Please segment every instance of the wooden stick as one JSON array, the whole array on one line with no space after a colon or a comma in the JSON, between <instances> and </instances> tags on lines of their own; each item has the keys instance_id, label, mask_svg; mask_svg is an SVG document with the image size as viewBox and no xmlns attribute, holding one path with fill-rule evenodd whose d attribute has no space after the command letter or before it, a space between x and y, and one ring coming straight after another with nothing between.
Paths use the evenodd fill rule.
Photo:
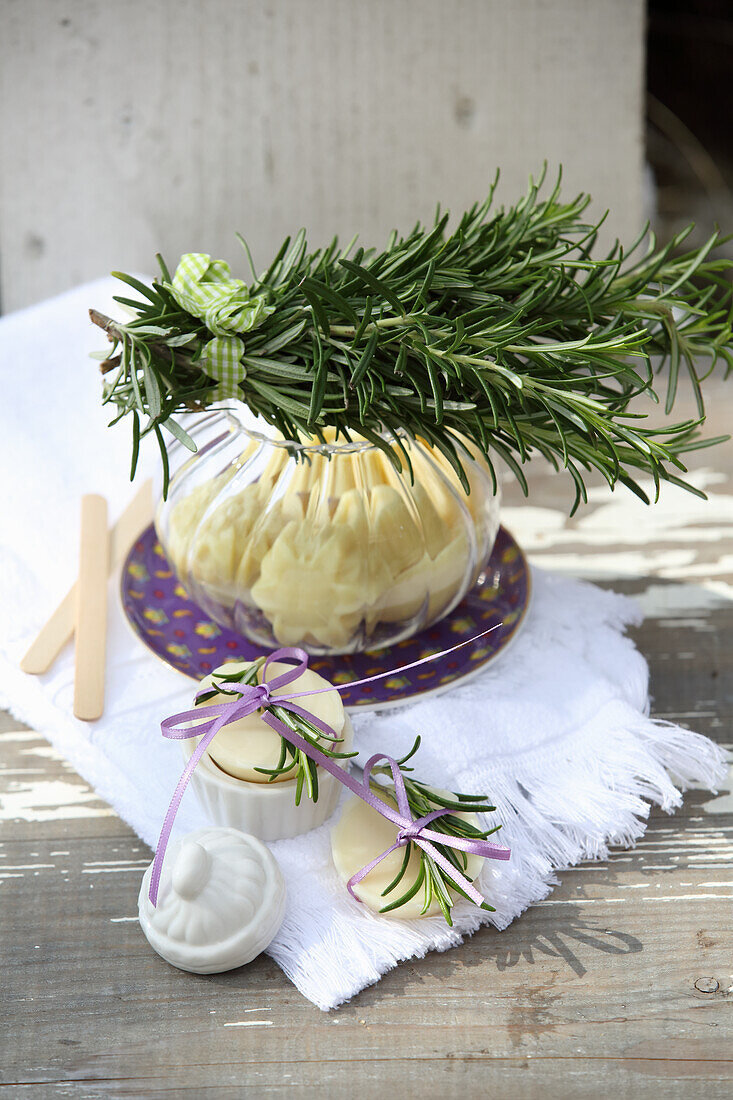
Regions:
<instances>
[{"instance_id":1,"label":"wooden stick","mask_svg":"<svg viewBox=\"0 0 733 1100\"><path fill-rule=\"evenodd\" d=\"M107 604L107 583L109 572L109 534L107 524L107 504L104 498L95 494L87 494L82 498L79 573L77 584L74 714L82 720L95 720L103 714L106 646Z\"/></svg>"},{"instance_id":2,"label":"wooden stick","mask_svg":"<svg viewBox=\"0 0 733 1100\"><path fill-rule=\"evenodd\" d=\"M75 582L52 615L42 628L23 658L20 667L26 673L38 675L47 672L61 651L74 635L77 595ZM153 515L152 492L152 481L146 480L110 532L110 572L121 563L133 541L151 521Z\"/></svg>"},{"instance_id":3,"label":"wooden stick","mask_svg":"<svg viewBox=\"0 0 733 1100\"><path fill-rule=\"evenodd\" d=\"M21 670L30 674L42 674L48 670L64 646L74 634L76 599L76 582L75 582L30 646L20 663Z\"/></svg>"}]
</instances>

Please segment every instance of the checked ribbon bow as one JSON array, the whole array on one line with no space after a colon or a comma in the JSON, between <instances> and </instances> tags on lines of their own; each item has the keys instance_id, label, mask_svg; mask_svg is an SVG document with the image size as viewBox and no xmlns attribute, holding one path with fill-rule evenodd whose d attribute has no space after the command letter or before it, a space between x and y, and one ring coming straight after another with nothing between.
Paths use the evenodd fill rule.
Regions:
<instances>
[{"instance_id":1,"label":"checked ribbon bow","mask_svg":"<svg viewBox=\"0 0 733 1100\"><path fill-rule=\"evenodd\" d=\"M203 366L207 374L218 381L217 397L221 399L241 397L239 386L245 376L245 367L241 361L245 351L245 345L240 335L255 328L274 310L261 294L250 297L249 289L244 281L232 277L228 263L213 259L207 254L187 253L182 256L170 284L166 284L180 306L190 314L202 320L213 335L203 349Z\"/></svg>"}]
</instances>

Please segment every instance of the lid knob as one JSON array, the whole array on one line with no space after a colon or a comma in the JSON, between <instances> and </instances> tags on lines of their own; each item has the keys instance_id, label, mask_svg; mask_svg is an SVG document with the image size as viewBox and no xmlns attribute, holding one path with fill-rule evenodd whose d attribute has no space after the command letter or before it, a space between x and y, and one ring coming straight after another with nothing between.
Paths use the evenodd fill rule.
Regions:
<instances>
[{"instance_id":1,"label":"lid knob","mask_svg":"<svg viewBox=\"0 0 733 1100\"><path fill-rule=\"evenodd\" d=\"M211 868L211 856L205 847L195 841L190 840L183 842L172 872L172 887L179 896L186 899L193 899L199 894L209 880Z\"/></svg>"}]
</instances>

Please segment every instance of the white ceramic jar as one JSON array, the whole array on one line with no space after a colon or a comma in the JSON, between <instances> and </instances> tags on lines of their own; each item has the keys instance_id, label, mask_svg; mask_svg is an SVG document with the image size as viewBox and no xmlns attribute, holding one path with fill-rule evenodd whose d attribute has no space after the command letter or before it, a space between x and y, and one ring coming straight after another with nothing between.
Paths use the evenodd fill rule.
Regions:
<instances>
[{"instance_id":1,"label":"white ceramic jar","mask_svg":"<svg viewBox=\"0 0 733 1100\"><path fill-rule=\"evenodd\" d=\"M255 836L264 841L272 841L294 837L321 825L336 811L342 786L330 775L319 768L319 796L317 802L313 802L304 790L299 807L295 803L295 780L276 783L263 783L251 782L234 777L221 770L206 752L193 774L191 783L198 799L211 821L219 825L232 827ZM343 730L343 751L351 750L353 742L353 728L347 715ZM181 743L186 762L195 748L196 738ZM342 767L348 766L348 761L339 761Z\"/></svg>"}]
</instances>

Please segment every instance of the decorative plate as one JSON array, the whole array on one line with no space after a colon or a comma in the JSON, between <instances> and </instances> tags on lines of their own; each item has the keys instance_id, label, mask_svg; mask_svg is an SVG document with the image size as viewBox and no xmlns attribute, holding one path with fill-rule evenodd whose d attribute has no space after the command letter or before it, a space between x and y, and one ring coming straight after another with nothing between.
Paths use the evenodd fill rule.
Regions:
<instances>
[{"instance_id":1,"label":"decorative plate","mask_svg":"<svg viewBox=\"0 0 733 1100\"><path fill-rule=\"evenodd\" d=\"M445 650L490 628L494 624L501 624L491 634L448 655L414 669L341 693L345 706L376 709L403 704L418 696L443 690L475 673L505 650L520 628L530 599L530 575L526 559L513 537L501 526L484 576L448 616L420 633L393 646L352 655L311 658L310 667L332 683L342 684L403 666L435 652ZM124 564L121 579L122 608L134 632L156 655L187 676L197 680L228 660L250 660L260 655L261 649L240 635L218 626L188 597L167 560L151 524L134 544Z\"/></svg>"}]
</instances>

